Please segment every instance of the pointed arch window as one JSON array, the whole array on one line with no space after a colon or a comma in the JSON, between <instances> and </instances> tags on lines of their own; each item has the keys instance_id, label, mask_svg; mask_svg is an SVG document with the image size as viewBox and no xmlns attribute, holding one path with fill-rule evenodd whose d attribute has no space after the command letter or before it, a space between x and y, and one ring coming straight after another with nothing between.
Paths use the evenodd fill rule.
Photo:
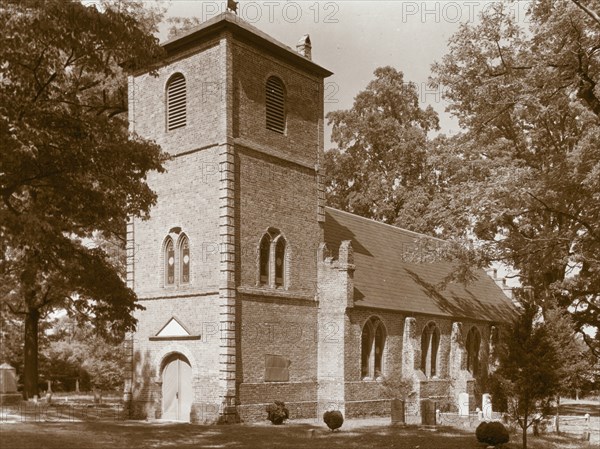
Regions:
<instances>
[{"instance_id":1,"label":"pointed arch window","mask_svg":"<svg viewBox=\"0 0 600 449\"><path fill-rule=\"evenodd\" d=\"M438 356L440 337L440 333L438 328L432 321L423 329L421 340L421 368L426 377L431 378L438 376Z\"/></svg>"},{"instance_id":2,"label":"pointed arch window","mask_svg":"<svg viewBox=\"0 0 600 449\"><path fill-rule=\"evenodd\" d=\"M165 274L165 285L173 285L175 282L175 253L173 241L171 238L168 238L165 244L164 254Z\"/></svg>"},{"instance_id":3,"label":"pointed arch window","mask_svg":"<svg viewBox=\"0 0 600 449\"><path fill-rule=\"evenodd\" d=\"M186 126L186 101L186 81L184 76L180 73L175 73L169 80L167 84L166 95L167 125L167 130L172 130Z\"/></svg>"},{"instance_id":4,"label":"pointed arch window","mask_svg":"<svg viewBox=\"0 0 600 449\"><path fill-rule=\"evenodd\" d=\"M284 283L285 267L285 256L286 244L285 239L281 236L279 236L275 245L275 287L283 287Z\"/></svg>"},{"instance_id":5,"label":"pointed arch window","mask_svg":"<svg viewBox=\"0 0 600 449\"><path fill-rule=\"evenodd\" d=\"M376 379L382 376L384 371L383 360L383 356L386 344L387 334L385 327L382 321L376 317L372 317L365 323L361 337L361 377L363 380L370 379Z\"/></svg>"},{"instance_id":6,"label":"pointed arch window","mask_svg":"<svg viewBox=\"0 0 600 449\"><path fill-rule=\"evenodd\" d=\"M475 376L478 372L479 368L479 354L481 342L481 336L479 330L475 327L471 327L467 335L466 344L465 343L467 354L467 370Z\"/></svg>"},{"instance_id":7,"label":"pointed arch window","mask_svg":"<svg viewBox=\"0 0 600 449\"><path fill-rule=\"evenodd\" d=\"M176 227L171 229L164 241L162 249L162 256L163 276L162 286L167 287L189 284L191 280L190 273L191 261L191 257L189 239L185 233L181 233L181 227Z\"/></svg>"},{"instance_id":8,"label":"pointed arch window","mask_svg":"<svg viewBox=\"0 0 600 449\"><path fill-rule=\"evenodd\" d=\"M286 288L287 253L288 249L286 240L279 230L271 228L263 236L260 241L259 247L258 276L258 285L267 286L274 288Z\"/></svg>"},{"instance_id":9,"label":"pointed arch window","mask_svg":"<svg viewBox=\"0 0 600 449\"><path fill-rule=\"evenodd\" d=\"M260 244L260 258L259 262L260 278L260 284L265 285L269 285L270 258L271 237L267 232L262 238Z\"/></svg>"},{"instance_id":10,"label":"pointed arch window","mask_svg":"<svg viewBox=\"0 0 600 449\"><path fill-rule=\"evenodd\" d=\"M181 239L179 250L180 272L180 282L184 284L189 283L190 279L190 260L189 239L184 235Z\"/></svg>"},{"instance_id":11,"label":"pointed arch window","mask_svg":"<svg viewBox=\"0 0 600 449\"><path fill-rule=\"evenodd\" d=\"M267 80L266 87L266 98L265 102L266 106L266 128L284 135L286 125L285 108L285 89L282 81L278 77L272 76Z\"/></svg>"}]
</instances>

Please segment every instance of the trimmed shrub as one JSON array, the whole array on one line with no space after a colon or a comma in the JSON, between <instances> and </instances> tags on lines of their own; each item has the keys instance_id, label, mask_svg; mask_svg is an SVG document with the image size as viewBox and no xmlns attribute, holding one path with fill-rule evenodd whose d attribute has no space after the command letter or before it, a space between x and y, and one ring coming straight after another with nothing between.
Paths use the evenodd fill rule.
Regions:
<instances>
[{"instance_id":1,"label":"trimmed shrub","mask_svg":"<svg viewBox=\"0 0 600 449\"><path fill-rule=\"evenodd\" d=\"M329 428L333 431L341 427L344 421L343 416L341 412L337 410L331 411L326 411L323 416L323 420Z\"/></svg>"},{"instance_id":2,"label":"trimmed shrub","mask_svg":"<svg viewBox=\"0 0 600 449\"><path fill-rule=\"evenodd\" d=\"M499 422L483 422L479 424L476 430L476 436L478 441L492 446L496 446L507 443L509 440L509 434L507 430L503 424Z\"/></svg>"},{"instance_id":3,"label":"trimmed shrub","mask_svg":"<svg viewBox=\"0 0 600 449\"><path fill-rule=\"evenodd\" d=\"M278 425L282 424L285 420L289 418L289 410L285 407L285 403L281 401L274 401L274 403L267 406L266 410L268 414L267 419L271 421L273 424Z\"/></svg>"}]
</instances>

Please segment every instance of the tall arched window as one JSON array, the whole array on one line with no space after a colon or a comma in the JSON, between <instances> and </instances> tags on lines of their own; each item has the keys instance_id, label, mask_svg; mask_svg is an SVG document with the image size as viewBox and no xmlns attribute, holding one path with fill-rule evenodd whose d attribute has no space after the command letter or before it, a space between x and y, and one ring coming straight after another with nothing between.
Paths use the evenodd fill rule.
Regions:
<instances>
[{"instance_id":1,"label":"tall arched window","mask_svg":"<svg viewBox=\"0 0 600 449\"><path fill-rule=\"evenodd\" d=\"M475 375L478 373L479 365L479 355L481 340L480 332L474 325L469 331L467 335L466 343L467 359L467 367L468 371Z\"/></svg>"},{"instance_id":2,"label":"tall arched window","mask_svg":"<svg viewBox=\"0 0 600 449\"><path fill-rule=\"evenodd\" d=\"M281 236L279 236L276 243L275 252L275 284L277 287L281 287L284 285L285 265L285 256L286 244L285 239Z\"/></svg>"},{"instance_id":3,"label":"tall arched window","mask_svg":"<svg viewBox=\"0 0 600 449\"><path fill-rule=\"evenodd\" d=\"M286 286L286 259L287 243L283 235L277 229L271 228L266 232L261 239L259 247L259 285L282 288Z\"/></svg>"},{"instance_id":4,"label":"tall arched window","mask_svg":"<svg viewBox=\"0 0 600 449\"><path fill-rule=\"evenodd\" d=\"M285 91L283 83L279 78L272 76L267 80L266 87L266 97L265 101L266 107L266 128L273 131L283 134L285 131L286 120L285 115Z\"/></svg>"},{"instance_id":5,"label":"tall arched window","mask_svg":"<svg viewBox=\"0 0 600 449\"><path fill-rule=\"evenodd\" d=\"M438 375L438 371L437 366L439 346L440 337L440 333L435 323L431 322L424 328L421 339L421 368L428 379Z\"/></svg>"},{"instance_id":6,"label":"tall arched window","mask_svg":"<svg viewBox=\"0 0 600 449\"><path fill-rule=\"evenodd\" d=\"M260 244L259 264L260 276L260 284L265 285L269 285L269 281L270 261L270 257L271 237L267 232L262 238Z\"/></svg>"},{"instance_id":7,"label":"tall arched window","mask_svg":"<svg viewBox=\"0 0 600 449\"><path fill-rule=\"evenodd\" d=\"M186 81L184 77L181 73L175 73L169 80L167 84L166 94L167 130L171 130L186 126Z\"/></svg>"},{"instance_id":8,"label":"tall arched window","mask_svg":"<svg viewBox=\"0 0 600 449\"><path fill-rule=\"evenodd\" d=\"M164 259L165 281L165 285L173 285L175 282L175 253L173 241L170 237L165 243L164 252Z\"/></svg>"},{"instance_id":9,"label":"tall arched window","mask_svg":"<svg viewBox=\"0 0 600 449\"><path fill-rule=\"evenodd\" d=\"M179 248L180 277L180 283L189 283L190 279L190 260L189 241L186 235L182 236Z\"/></svg>"},{"instance_id":10,"label":"tall arched window","mask_svg":"<svg viewBox=\"0 0 600 449\"><path fill-rule=\"evenodd\" d=\"M384 325L380 319L376 317L372 317L365 323L361 337L361 379L375 379L381 377L384 369L383 362L383 357L386 341L387 333Z\"/></svg>"}]
</instances>

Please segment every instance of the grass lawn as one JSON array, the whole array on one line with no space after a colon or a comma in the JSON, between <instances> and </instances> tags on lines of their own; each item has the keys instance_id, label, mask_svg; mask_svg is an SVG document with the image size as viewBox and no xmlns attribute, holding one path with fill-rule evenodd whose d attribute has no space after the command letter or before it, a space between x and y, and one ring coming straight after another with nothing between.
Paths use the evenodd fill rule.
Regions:
<instances>
[{"instance_id":1,"label":"grass lawn","mask_svg":"<svg viewBox=\"0 0 600 449\"><path fill-rule=\"evenodd\" d=\"M115 422L74 422L0 423L0 449L77 449L124 448L128 449L149 448L197 449L204 448L258 448L262 449L279 448L343 448L354 449L377 448L434 449L482 449L486 447L475 440L474 432L447 427L428 429L415 426L401 427L391 427L381 420L349 420L339 432L331 433L324 426L293 422L280 426L267 424L207 426L185 424L151 423L133 421ZM596 441L592 445L572 437L549 434L541 437L530 437L528 447L532 449L572 449L598 447ZM520 435L512 435L510 444L504 445L505 449L520 449Z\"/></svg>"}]
</instances>

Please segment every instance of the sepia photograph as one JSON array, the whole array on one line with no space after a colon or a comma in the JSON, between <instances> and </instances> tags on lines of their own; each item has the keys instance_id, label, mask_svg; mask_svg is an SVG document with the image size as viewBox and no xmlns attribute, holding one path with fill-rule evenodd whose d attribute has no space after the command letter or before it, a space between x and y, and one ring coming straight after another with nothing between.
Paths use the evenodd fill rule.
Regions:
<instances>
[{"instance_id":1,"label":"sepia photograph","mask_svg":"<svg viewBox=\"0 0 600 449\"><path fill-rule=\"evenodd\" d=\"M402 449L589 449L600 445L600 0L1 0L0 13L0 449L398 448Z\"/></svg>"}]
</instances>

